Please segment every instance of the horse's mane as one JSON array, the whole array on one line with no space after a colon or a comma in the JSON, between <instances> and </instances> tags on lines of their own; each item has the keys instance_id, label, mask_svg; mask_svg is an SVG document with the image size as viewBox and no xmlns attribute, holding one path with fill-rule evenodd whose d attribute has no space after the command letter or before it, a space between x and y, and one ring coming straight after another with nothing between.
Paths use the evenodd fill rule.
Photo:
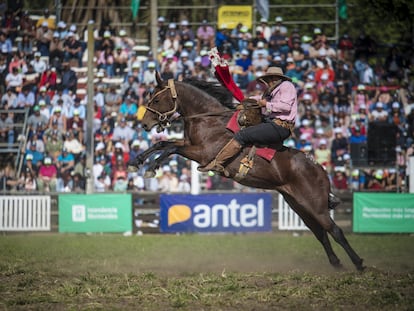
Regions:
<instances>
[{"instance_id":1,"label":"horse's mane","mask_svg":"<svg viewBox=\"0 0 414 311\"><path fill-rule=\"evenodd\" d=\"M206 81L196 78L185 78L182 82L189 84L206 93L215 98L224 106L231 109L235 108L233 101L233 97L230 91L217 82L210 82Z\"/></svg>"}]
</instances>

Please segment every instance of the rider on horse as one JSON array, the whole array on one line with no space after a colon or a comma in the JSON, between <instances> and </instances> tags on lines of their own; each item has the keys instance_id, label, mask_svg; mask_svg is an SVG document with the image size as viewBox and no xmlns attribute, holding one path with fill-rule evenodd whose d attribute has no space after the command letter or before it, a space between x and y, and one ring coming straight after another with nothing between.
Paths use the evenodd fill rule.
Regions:
<instances>
[{"instance_id":1,"label":"rider on horse","mask_svg":"<svg viewBox=\"0 0 414 311\"><path fill-rule=\"evenodd\" d=\"M225 168L226 161L237 155L241 150L245 146L258 144L264 146L275 146L280 144L292 134L297 116L297 107L298 103L296 90L291 78L285 75L280 67L269 67L265 74L257 78L258 82L265 84L267 88L262 95L254 96L250 98L254 99L261 108L262 118L263 122L252 126L246 127L237 132L234 137L221 149L213 160L205 166L201 166L197 169L202 172L214 171L229 176ZM328 198L330 208L334 208L341 201L330 192Z\"/></svg>"},{"instance_id":2,"label":"rider on horse","mask_svg":"<svg viewBox=\"0 0 414 311\"><path fill-rule=\"evenodd\" d=\"M297 114L297 104L298 106L297 93L294 85L291 81L291 78L285 75L280 67L269 67L265 74L256 79L265 84L267 88L262 96L258 95L250 98L256 100L257 104L261 107L261 111L264 121L256 125L246 127L237 132L233 138L220 150L213 161L203 167L197 169L202 172L213 171L226 174L225 166L225 162L239 153L244 146L257 144L264 146L274 146L281 143L291 135Z\"/></svg>"}]
</instances>

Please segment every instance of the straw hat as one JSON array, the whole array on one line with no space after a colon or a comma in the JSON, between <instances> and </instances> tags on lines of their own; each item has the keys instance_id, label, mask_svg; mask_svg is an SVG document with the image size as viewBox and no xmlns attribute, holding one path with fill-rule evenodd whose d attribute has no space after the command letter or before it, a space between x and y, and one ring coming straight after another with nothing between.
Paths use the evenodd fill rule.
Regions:
<instances>
[{"instance_id":1,"label":"straw hat","mask_svg":"<svg viewBox=\"0 0 414 311\"><path fill-rule=\"evenodd\" d=\"M265 80L273 80L276 78L280 78L286 80L291 81L293 80L289 77L283 74L283 70L279 67L269 67L265 73L257 79L260 80L260 79Z\"/></svg>"}]
</instances>

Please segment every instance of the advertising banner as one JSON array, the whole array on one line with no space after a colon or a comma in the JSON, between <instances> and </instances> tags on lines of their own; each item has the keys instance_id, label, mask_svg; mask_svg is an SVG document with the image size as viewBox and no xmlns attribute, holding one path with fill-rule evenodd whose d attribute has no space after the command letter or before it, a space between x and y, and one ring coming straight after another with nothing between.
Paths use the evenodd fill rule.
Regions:
<instances>
[{"instance_id":1,"label":"advertising banner","mask_svg":"<svg viewBox=\"0 0 414 311\"><path fill-rule=\"evenodd\" d=\"M396 233L414 233L414 194L382 193L354 193L353 226L353 232Z\"/></svg>"},{"instance_id":2,"label":"advertising banner","mask_svg":"<svg viewBox=\"0 0 414 311\"><path fill-rule=\"evenodd\" d=\"M242 23L243 25L248 27L248 29L252 30L252 6L246 5L224 5L219 7L218 12L218 27L224 27L224 26L228 29L232 29L236 27L238 23Z\"/></svg>"},{"instance_id":3,"label":"advertising banner","mask_svg":"<svg viewBox=\"0 0 414 311\"><path fill-rule=\"evenodd\" d=\"M58 196L59 218L59 232L126 232L132 230L132 203L130 194L101 194L81 195L83 194L69 195L64 194Z\"/></svg>"},{"instance_id":4,"label":"advertising banner","mask_svg":"<svg viewBox=\"0 0 414 311\"><path fill-rule=\"evenodd\" d=\"M258 194L216 194L194 195L160 195L160 228L161 232L173 233L180 232L240 232L271 231L272 209L272 196L268 193L262 193Z\"/></svg>"}]
</instances>

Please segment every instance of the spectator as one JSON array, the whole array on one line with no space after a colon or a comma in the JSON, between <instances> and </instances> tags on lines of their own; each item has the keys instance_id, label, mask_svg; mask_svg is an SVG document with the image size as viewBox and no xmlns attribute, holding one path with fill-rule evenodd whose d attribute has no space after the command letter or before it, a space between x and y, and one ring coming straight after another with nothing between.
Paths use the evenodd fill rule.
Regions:
<instances>
[{"instance_id":1,"label":"spectator","mask_svg":"<svg viewBox=\"0 0 414 311\"><path fill-rule=\"evenodd\" d=\"M36 34L37 49L41 54L41 56L49 56L49 52L50 42L51 42L53 37L53 33L51 29L50 29L47 21L44 21L37 27Z\"/></svg>"},{"instance_id":2,"label":"spectator","mask_svg":"<svg viewBox=\"0 0 414 311\"><path fill-rule=\"evenodd\" d=\"M47 69L47 65L45 61L40 58L41 56L40 52L37 52L34 54L35 58L30 63L33 67L34 71L40 75L41 74Z\"/></svg>"},{"instance_id":3,"label":"spectator","mask_svg":"<svg viewBox=\"0 0 414 311\"><path fill-rule=\"evenodd\" d=\"M82 120L85 120L86 116L86 109L85 105L81 104L81 100L79 97L75 97L74 100L74 102L72 106L70 106L68 114L69 119L74 117L74 115L75 115ZM83 125L79 127L83 130Z\"/></svg>"},{"instance_id":4,"label":"spectator","mask_svg":"<svg viewBox=\"0 0 414 311\"><path fill-rule=\"evenodd\" d=\"M116 76L124 76L125 72L127 68L128 60L128 54L127 49L123 48L121 45L117 45L113 54L113 74Z\"/></svg>"},{"instance_id":5,"label":"spectator","mask_svg":"<svg viewBox=\"0 0 414 311\"><path fill-rule=\"evenodd\" d=\"M108 46L103 50L99 52L99 56L97 62L99 70L100 69L104 70L108 76L109 77L113 77L115 72L115 66L114 64L115 60L113 52L113 50Z\"/></svg>"},{"instance_id":6,"label":"spectator","mask_svg":"<svg viewBox=\"0 0 414 311\"><path fill-rule=\"evenodd\" d=\"M79 142L83 142L84 136L84 129L85 125L84 123L84 119L80 118L80 111L76 109L73 111L73 115L72 117L67 119L67 126L66 128L68 132L72 132L77 138ZM75 152L78 153L80 152Z\"/></svg>"},{"instance_id":7,"label":"spectator","mask_svg":"<svg viewBox=\"0 0 414 311\"><path fill-rule=\"evenodd\" d=\"M45 8L43 12L43 16L39 18L36 24L36 28L38 28L42 26L47 25L47 27L53 30L54 28L55 30L55 20L54 18L50 16L50 12L49 9Z\"/></svg>"},{"instance_id":8,"label":"spectator","mask_svg":"<svg viewBox=\"0 0 414 311\"><path fill-rule=\"evenodd\" d=\"M331 151L332 161L334 165L341 165L341 164L343 160L343 155L347 153L349 148L348 142L347 138L343 136L342 129L338 127L334 129L334 133L335 135L332 141L331 147Z\"/></svg>"},{"instance_id":9,"label":"spectator","mask_svg":"<svg viewBox=\"0 0 414 311\"><path fill-rule=\"evenodd\" d=\"M189 59L189 55L186 51L182 51L180 57L180 58L177 63L177 75L176 77L178 80L182 80L186 78L191 78L194 74L194 65L193 60Z\"/></svg>"},{"instance_id":10,"label":"spectator","mask_svg":"<svg viewBox=\"0 0 414 311\"><path fill-rule=\"evenodd\" d=\"M235 64L235 68L233 72L233 77L234 81L238 84L241 89L246 89L250 79L249 80L249 75L251 71L252 67L252 61L247 50L243 50L241 53L241 57L237 59L236 60Z\"/></svg>"},{"instance_id":11,"label":"spectator","mask_svg":"<svg viewBox=\"0 0 414 311\"><path fill-rule=\"evenodd\" d=\"M44 154L43 153L36 150L37 145L35 141L32 141L29 145L29 149L25 151L27 152L26 153L24 165L25 163L25 166L28 161L31 161L31 164L28 166L33 166L33 170L36 171L41 164L44 158Z\"/></svg>"},{"instance_id":12,"label":"spectator","mask_svg":"<svg viewBox=\"0 0 414 311\"><path fill-rule=\"evenodd\" d=\"M157 20L158 26L158 45L161 46L164 41L166 37L167 31L168 29L166 24L165 26L165 19L163 16L159 16Z\"/></svg>"},{"instance_id":13,"label":"spectator","mask_svg":"<svg viewBox=\"0 0 414 311\"><path fill-rule=\"evenodd\" d=\"M13 109L17 107L17 96L15 92L15 88L11 86L10 86L6 88L6 92L1 98L2 109Z\"/></svg>"},{"instance_id":14,"label":"spectator","mask_svg":"<svg viewBox=\"0 0 414 311\"><path fill-rule=\"evenodd\" d=\"M64 135L66 132L67 128L67 123L66 116L62 114L62 109L59 105L52 109L52 115L50 119L49 120L49 127L54 127L56 123L57 126L57 129L61 131Z\"/></svg>"},{"instance_id":15,"label":"spectator","mask_svg":"<svg viewBox=\"0 0 414 311\"><path fill-rule=\"evenodd\" d=\"M64 61L62 64L61 81L61 85L63 89L63 93L66 93L71 92L71 94L76 94L77 86L77 78L76 74L71 68L69 62Z\"/></svg>"},{"instance_id":16,"label":"spectator","mask_svg":"<svg viewBox=\"0 0 414 311\"><path fill-rule=\"evenodd\" d=\"M38 186L38 190L42 192L55 192L56 190L57 176L57 170L56 166L52 163L52 158L48 157L45 157L43 163L44 164L40 166L37 181Z\"/></svg>"},{"instance_id":17,"label":"spectator","mask_svg":"<svg viewBox=\"0 0 414 311\"><path fill-rule=\"evenodd\" d=\"M12 116L12 114L9 114L5 112L1 112L0 115L0 142L7 143L8 143L9 147L14 143L15 137L14 126L14 122Z\"/></svg>"},{"instance_id":18,"label":"spectator","mask_svg":"<svg viewBox=\"0 0 414 311\"><path fill-rule=\"evenodd\" d=\"M49 52L49 58L52 63L62 63L65 57L65 47L64 45L65 41L64 40L59 33L60 32L54 32L53 35L52 39L50 43Z\"/></svg>"},{"instance_id":19,"label":"spectator","mask_svg":"<svg viewBox=\"0 0 414 311\"><path fill-rule=\"evenodd\" d=\"M29 116L28 121L27 119L27 124L31 130L31 131L35 131L38 130L42 131L45 129L49 122L48 118L42 114L41 115L40 109L41 108L37 105L33 107L33 114Z\"/></svg>"},{"instance_id":20,"label":"spectator","mask_svg":"<svg viewBox=\"0 0 414 311\"><path fill-rule=\"evenodd\" d=\"M168 193L171 192L177 192L178 186L178 180L177 176L173 173L172 173L170 168L168 165L164 165L162 169L162 175L160 176L159 183L158 188L159 186L159 191Z\"/></svg>"},{"instance_id":21,"label":"spectator","mask_svg":"<svg viewBox=\"0 0 414 311\"><path fill-rule=\"evenodd\" d=\"M52 91L56 91L57 89L57 77L56 68L54 67L50 67L50 66L41 74L40 79L39 86L40 90L42 90L42 87L46 87L45 91L49 90ZM39 92L41 93L44 91Z\"/></svg>"},{"instance_id":22,"label":"spectator","mask_svg":"<svg viewBox=\"0 0 414 311\"><path fill-rule=\"evenodd\" d=\"M64 146L61 151L61 152L57 158L56 166L58 170L58 174L59 178L63 178L67 175L70 174L73 169L75 165L75 159L72 153L69 153L69 152Z\"/></svg>"},{"instance_id":23,"label":"spectator","mask_svg":"<svg viewBox=\"0 0 414 311\"><path fill-rule=\"evenodd\" d=\"M381 102L377 102L377 103L374 110L371 113L369 118L372 123L374 121L379 122L387 122L388 118L388 111L384 109L384 104Z\"/></svg>"},{"instance_id":24,"label":"spectator","mask_svg":"<svg viewBox=\"0 0 414 311\"><path fill-rule=\"evenodd\" d=\"M209 50L214 47L215 39L215 31L213 27L208 24L207 20L203 20L201 26L199 26L196 32L197 44L197 51L200 51L205 48L205 49Z\"/></svg>"},{"instance_id":25,"label":"spectator","mask_svg":"<svg viewBox=\"0 0 414 311\"><path fill-rule=\"evenodd\" d=\"M342 171L342 167L335 167L334 176L332 182L334 186L337 190L347 190L348 188L348 184L347 177L344 171Z\"/></svg>"},{"instance_id":26,"label":"spectator","mask_svg":"<svg viewBox=\"0 0 414 311\"><path fill-rule=\"evenodd\" d=\"M31 18L28 11L26 10L27 11L23 11L20 17L19 21L19 25L20 29L19 31L20 35L24 38L35 37L35 32L36 28L35 24ZM32 50L28 50L30 54Z\"/></svg>"},{"instance_id":27,"label":"spectator","mask_svg":"<svg viewBox=\"0 0 414 311\"><path fill-rule=\"evenodd\" d=\"M22 109L27 108L32 109L30 108L34 107L35 101L35 96L30 87L28 86L26 86L22 88L18 95L16 100L17 106L16 108L18 108Z\"/></svg>"},{"instance_id":28,"label":"spectator","mask_svg":"<svg viewBox=\"0 0 414 311\"><path fill-rule=\"evenodd\" d=\"M68 153L73 155L75 158L75 160L78 160L80 156L83 152L85 148L80 141L75 135L74 131L73 130L69 130L66 135L66 140L65 140L63 145L63 149L67 150Z\"/></svg>"},{"instance_id":29,"label":"spectator","mask_svg":"<svg viewBox=\"0 0 414 311\"><path fill-rule=\"evenodd\" d=\"M176 77L177 73L177 62L174 58L174 55L172 54L167 54L165 61L161 64L161 78L164 80L173 79Z\"/></svg>"},{"instance_id":30,"label":"spectator","mask_svg":"<svg viewBox=\"0 0 414 311\"><path fill-rule=\"evenodd\" d=\"M59 155L63 147L63 142L62 135L60 131L56 129L48 129L45 133L44 137L45 141L45 148L46 152L53 160L53 162L56 162Z\"/></svg>"},{"instance_id":31,"label":"spectator","mask_svg":"<svg viewBox=\"0 0 414 311\"><path fill-rule=\"evenodd\" d=\"M133 96L128 94L125 98L123 102L120 107L119 112L120 113L122 118L126 118L125 119L130 121L134 121L137 113L137 102L136 104L137 99Z\"/></svg>"},{"instance_id":32,"label":"spectator","mask_svg":"<svg viewBox=\"0 0 414 311\"><path fill-rule=\"evenodd\" d=\"M20 88L23 86L23 74L21 73L19 73L19 69L17 67L13 67L12 72L8 73L5 78L6 87L10 87L15 89Z\"/></svg>"}]
</instances>

